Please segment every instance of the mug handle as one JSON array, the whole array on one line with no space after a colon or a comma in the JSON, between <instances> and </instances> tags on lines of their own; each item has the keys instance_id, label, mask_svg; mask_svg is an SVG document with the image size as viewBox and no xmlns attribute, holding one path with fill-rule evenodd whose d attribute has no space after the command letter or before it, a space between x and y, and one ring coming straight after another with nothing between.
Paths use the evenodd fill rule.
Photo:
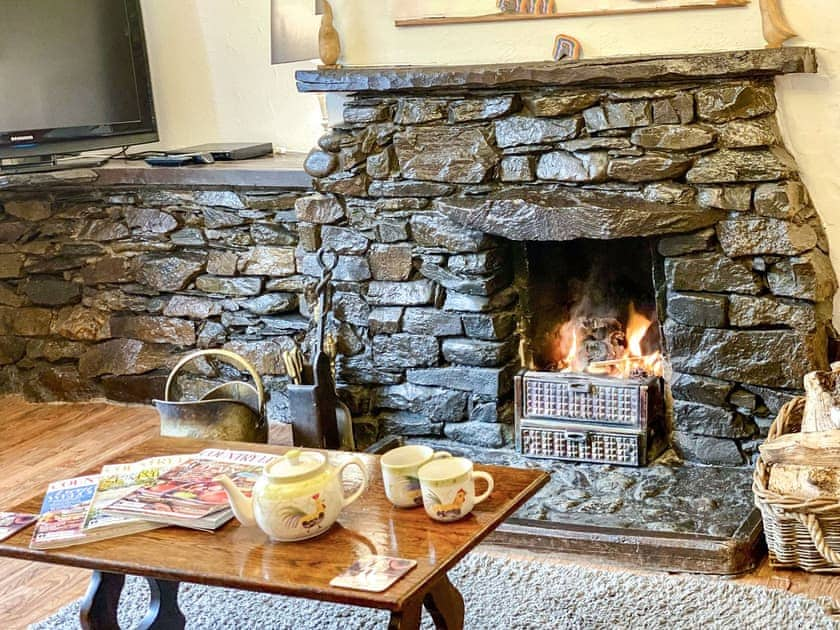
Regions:
<instances>
[{"instance_id":1,"label":"mug handle","mask_svg":"<svg viewBox=\"0 0 840 630\"><path fill-rule=\"evenodd\" d=\"M339 480L343 480L343 473L345 468L351 465L357 466L362 471L362 482L359 488L348 496L343 496L342 508L346 507L356 501L363 493L367 489L368 483L368 478L367 469L359 457L354 457L342 465L341 465L338 471Z\"/></svg>"},{"instance_id":2,"label":"mug handle","mask_svg":"<svg viewBox=\"0 0 840 630\"><path fill-rule=\"evenodd\" d=\"M494 482L492 476L488 473L481 471L474 471L472 474L473 479L479 478L484 480L488 486L487 490L482 494L475 497L475 504L478 504L487 499L494 489Z\"/></svg>"},{"instance_id":3,"label":"mug handle","mask_svg":"<svg viewBox=\"0 0 840 630\"><path fill-rule=\"evenodd\" d=\"M448 458L452 457L451 453L444 451L440 451L433 453L433 454L431 459L435 460L436 459Z\"/></svg>"}]
</instances>

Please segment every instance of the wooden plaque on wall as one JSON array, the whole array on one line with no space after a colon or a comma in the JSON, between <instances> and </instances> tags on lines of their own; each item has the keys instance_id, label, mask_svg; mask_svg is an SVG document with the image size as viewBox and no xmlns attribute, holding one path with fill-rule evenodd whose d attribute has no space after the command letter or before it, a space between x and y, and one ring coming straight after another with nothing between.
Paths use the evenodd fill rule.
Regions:
<instances>
[{"instance_id":1,"label":"wooden plaque on wall","mask_svg":"<svg viewBox=\"0 0 840 630\"><path fill-rule=\"evenodd\" d=\"M402 4L395 22L396 26L411 26L513 21L591 16L663 12L685 10L742 7L748 5L751 0L520 0L413 0Z\"/></svg>"}]
</instances>

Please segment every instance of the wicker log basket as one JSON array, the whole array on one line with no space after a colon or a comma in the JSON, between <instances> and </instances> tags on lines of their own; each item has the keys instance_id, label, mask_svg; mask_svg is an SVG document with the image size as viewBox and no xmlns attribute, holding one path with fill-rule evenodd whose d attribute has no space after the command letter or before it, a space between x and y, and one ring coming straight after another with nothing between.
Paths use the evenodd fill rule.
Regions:
<instances>
[{"instance_id":1,"label":"wicker log basket","mask_svg":"<svg viewBox=\"0 0 840 630\"><path fill-rule=\"evenodd\" d=\"M765 535L768 545L770 565L777 568L799 568L813 572L840 573L840 501L830 498L807 499L779 494L769 490L770 466L759 456L753 478L753 488L755 503L762 513ZM799 432L801 425L805 402L805 397L797 397L784 405L769 430L768 441L788 433Z\"/></svg>"}]
</instances>

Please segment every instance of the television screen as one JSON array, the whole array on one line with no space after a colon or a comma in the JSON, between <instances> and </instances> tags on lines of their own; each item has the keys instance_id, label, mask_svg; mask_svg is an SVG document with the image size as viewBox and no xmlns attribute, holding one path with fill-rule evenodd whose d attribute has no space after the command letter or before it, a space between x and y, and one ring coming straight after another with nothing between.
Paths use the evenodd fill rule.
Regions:
<instances>
[{"instance_id":1,"label":"television screen","mask_svg":"<svg viewBox=\"0 0 840 630\"><path fill-rule=\"evenodd\" d=\"M139 0L0 0L0 158L76 151L152 141L157 139Z\"/></svg>"}]
</instances>

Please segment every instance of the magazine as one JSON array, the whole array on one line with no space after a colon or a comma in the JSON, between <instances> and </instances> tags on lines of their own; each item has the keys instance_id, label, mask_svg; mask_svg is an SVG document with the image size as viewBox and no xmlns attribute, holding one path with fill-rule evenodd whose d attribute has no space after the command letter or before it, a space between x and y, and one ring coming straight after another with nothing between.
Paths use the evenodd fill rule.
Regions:
<instances>
[{"instance_id":1,"label":"magazine","mask_svg":"<svg viewBox=\"0 0 840 630\"><path fill-rule=\"evenodd\" d=\"M30 544L32 549L50 549L57 548L146 531L156 526L147 522L139 522L124 524L119 526L90 531L85 531L83 526L91 502L99 482L99 475L92 475L53 482L48 487Z\"/></svg>"},{"instance_id":2,"label":"magazine","mask_svg":"<svg viewBox=\"0 0 840 630\"><path fill-rule=\"evenodd\" d=\"M0 512L0 541L7 539L19 531L34 523L38 519L37 515L31 514L7 512Z\"/></svg>"},{"instance_id":3,"label":"magazine","mask_svg":"<svg viewBox=\"0 0 840 630\"><path fill-rule=\"evenodd\" d=\"M206 449L182 463L162 473L153 484L138 488L103 509L106 514L129 516L162 523L207 530L216 529L233 517L225 491L215 478L223 474L228 476L243 493L249 495L265 464L276 458L276 454L217 449Z\"/></svg>"},{"instance_id":4,"label":"magazine","mask_svg":"<svg viewBox=\"0 0 840 630\"><path fill-rule=\"evenodd\" d=\"M88 510L83 527L86 530L112 527L136 522L142 519L127 516L108 515L102 510L112 503L129 494L137 488L154 484L163 472L189 459L191 455L153 457L132 463L107 465L102 468L98 485ZM163 526L163 524L146 522L150 524L150 529Z\"/></svg>"}]
</instances>

